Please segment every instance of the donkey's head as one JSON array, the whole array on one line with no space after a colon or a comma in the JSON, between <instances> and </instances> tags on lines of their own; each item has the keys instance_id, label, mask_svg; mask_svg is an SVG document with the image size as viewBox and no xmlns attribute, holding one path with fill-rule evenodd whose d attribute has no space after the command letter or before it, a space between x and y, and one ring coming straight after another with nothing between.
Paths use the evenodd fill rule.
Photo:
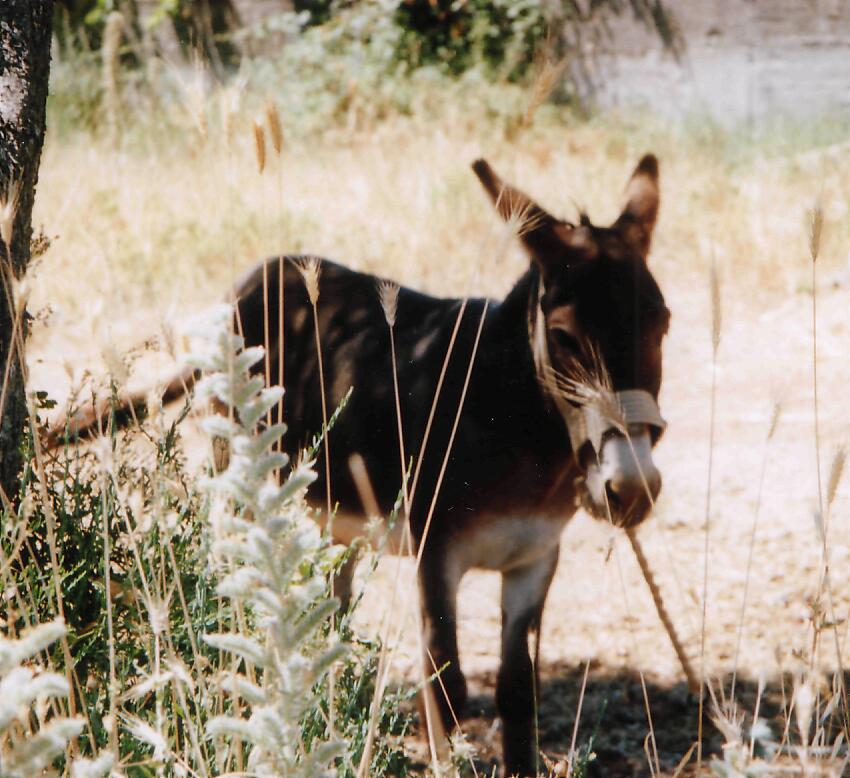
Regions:
<instances>
[{"instance_id":1,"label":"donkey's head","mask_svg":"<svg viewBox=\"0 0 850 778\"><path fill-rule=\"evenodd\" d=\"M627 186L625 208L610 227L597 227L583 214L577 226L555 218L520 191L504 183L483 159L472 166L503 218L517 221L520 236L537 271L529 307L529 331L538 377L567 426L573 452L584 475L582 496L585 507L594 515L628 527L643 521L662 485L650 451L665 427L656 403L662 376L662 341L671 317L659 288L648 267L647 258L659 204L658 162L649 154L640 161Z\"/></svg>"}]
</instances>

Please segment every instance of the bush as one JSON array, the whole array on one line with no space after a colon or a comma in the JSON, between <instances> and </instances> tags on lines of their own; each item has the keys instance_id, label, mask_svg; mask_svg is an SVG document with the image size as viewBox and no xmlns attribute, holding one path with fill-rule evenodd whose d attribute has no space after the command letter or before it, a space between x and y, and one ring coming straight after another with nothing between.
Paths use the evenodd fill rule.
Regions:
<instances>
[{"instance_id":1,"label":"bush","mask_svg":"<svg viewBox=\"0 0 850 778\"><path fill-rule=\"evenodd\" d=\"M254 87L257 92L283 95L288 115L297 116L308 134L342 119L368 123L396 113L412 113L436 93L462 91L465 99L476 98L481 83L529 85L543 68L551 81L544 95L563 103L583 102L595 81L586 58L598 56L610 38L609 23L613 16L631 13L657 32L661 44L676 52L680 44L671 18L658 0L600 0L583 10L576 4L554 4L544 0L358 0L332 3L327 0L299 0L292 11L270 15L250 30L228 26L235 18L226 1L212 4L214 20L192 20L199 6L180 0L160 0L158 10L144 22L148 26L171 24L189 59L199 57L214 72L216 81L230 81L239 65L238 81ZM62 125L96 129L103 121L104 85L99 50L112 0L85 0L79 7L89 7L88 13L66 16L59 27L65 50L53 72L50 101ZM136 118L145 122L163 106L173 105L185 91L179 82L187 80L169 54L170 72L164 75L153 46L140 44L143 37L139 19L126 18L125 43L120 50L122 88L131 92L121 109L135 108ZM114 114L118 107L107 104L107 113ZM595 41L590 53L585 45L587 40ZM458 79L472 83L468 89Z\"/></svg>"},{"instance_id":2,"label":"bush","mask_svg":"<svg viewBox=\"0 0 850 778\"><path fill-rule=\"evenodd\" d=\"M28 715L11 724L0 716L0 726L12 733L0 740L0 773L22 764L17 774L35 775L52 762L71 770L65 743L74 737L83 756L96 761L74 763L73 775L102 775L112 762L128 766L127 775L188 774L216 775L250 766L258 775L350 774L364 747L374 689L375 645L346 632L344 645L329 619L336 606L328 591L327 575L340 556L318 532L303 499L304 486L314 478L310 461L300 461L278 487L268 480L271 471L288 466L271 448L284 428L257 429L262 412L281 395L245 373L262 352L244 351L230 331L231 311L225 308L207 334L210 345L198 360L212 372L204 385L238 412L239 424L217 416L207 423L213 433L229 437L234 451L229 468L221 474L187 474L177 423L165 424L156 413L146 424L147 443L141 452L121 436L99 438L86 453L62 452L51 465L29 467L17 515L4 512L0 563L4 576L4 635L0 635L0 686L18 691L10 716L18 717L21 706L34 705L40 726ZM397 698L384 699L370 775L405 774L407 763L399 739L410 722L397 708ZM332 688L341 723L331 731L326 724ZM39 672L30 660L46 650L48 674ZM47 694L53 697L50 711L42 705ZM26 750L26 732L37 746ZM331 667L338 683L329 687Z\"/></svg>"}]
</instances>

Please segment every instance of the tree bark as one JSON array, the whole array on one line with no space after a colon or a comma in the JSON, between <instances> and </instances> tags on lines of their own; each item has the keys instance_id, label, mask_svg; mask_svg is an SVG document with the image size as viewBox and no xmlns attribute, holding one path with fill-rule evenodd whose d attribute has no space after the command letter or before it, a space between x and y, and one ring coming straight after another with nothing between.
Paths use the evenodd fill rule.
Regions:
<instances>
[{"instance_id":1,"label":"tree bark","mask_svg":"<svg viewBox=\"0 0 850 778\"><path fill-rule=\"evenodd\" d=\"M50 60L53 0L1 0L0 5L0 197L6 208L0 209L0 226L4 227L0 247L0 265L2 269L2 287L0 291L0 457L0 487L8 498L14 502L17 495L21 468L20 445L27 417L25 390L26 373L23 346L27 331L26 318L22 311L17 311L14 296L14 280L24 276L30 256L31 218L45 127L45 116ZM10 211L10 195L17 192L16 206Z\"/></svg>"}]
</instances>

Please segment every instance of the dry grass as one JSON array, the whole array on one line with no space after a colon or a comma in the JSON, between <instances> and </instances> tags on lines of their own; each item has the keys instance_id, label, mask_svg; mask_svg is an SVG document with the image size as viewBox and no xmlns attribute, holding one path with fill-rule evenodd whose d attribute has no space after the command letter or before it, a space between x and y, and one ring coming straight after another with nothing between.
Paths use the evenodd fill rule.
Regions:
<instances>
[{"instance_id":1,"label":"dry grass","mask_svg":"<svg viewBox=\"0 0 850 778\"><path fill-rule=\"evenodd\" d=\"M143 148L117 148L86 136L46 145L36 218L55 239L34 277L33 307L61 306L65 324L80 320L98 327L123 320L128 309L162 316L178 306L198 306L220 295L236 272L271 252L305 250L440 293L452 292L477 258L478 236L485 234L493 218L467 167L479 152L498 162L506 177L519 183L554 210L572 217L577 202L599 221L613 218L624 174L640 152L652 148L662 156L663 208L652 260L664 283L703 276L710 248L714 250L723 275L743 290L788 293L810 284L798 257L805 245L801 225L804 209L822 189L825 224L822 279L843 262L850 202L845 186L850 161L839 158L825 168L820 161L779 159L729 167L713 147L673 133L594 124L533 127L511 142L487 128L486 121L436 127L402 119L352 137L289 144L282 152L282 195L273 176L257 177L252 120L238 117L232 151L227 147L225 127L200 146L187 113L185 135L153 131ZM481 278L481 292L503 294L525 262L518 250Z\"/></svg>"},{"instance_id":2,"label":"dry grass","mask_svg":"<svg viewBox=\"0 0 850 778\"><path fill-rule=\"evenodd\" d=\"M261 257L282 251L324 256L439 294L458 294L478 266L475 292L503 295L527 264L519 248L482 257L481 247L496 221L468 165L483 153L512 181L561 216L575 217L575 202L599 222L613 219L626 174L643 151L661 156L662 209L651 260L674 316L667 344L662 407L670 425L656 456L666 483L654 517L639 534L691 657L699 656L706 482L712 381L716 380L711 517L711 561L704 647L706 676L715 680L737 670L741 688L764 673L775 681L779 673L836 669L835 645L824 639L816 659L806 654L819 618L812 605L823 580L824 541L811 520L819 489L813 429L811 283L807 210L818 200L818 344L820 448L828 452L846 443L846 388L850 383L846 286L832 289L846 267L850 230L850 155L820 152L729 162L715 136L704 141L677 130L623 122L557 123L541 118L509 141L482 117L448 116L436 125L413 119L395 119L364 132L299 141L265 117L281 175L257 175L254 122L233 110L198 144L197 111L187 112L183 136L155 132L139 145L80 137L47 142L35 219L56 239L30 275L30 310L38 315L29 349L32 388L46 388L60 398L90 370L102 374L113 357L220 297L239 272ZM587 712L601 677L637 670L649 678L649 706L665 705L679 669L635 564L621 554L630 604L625 613L618 574L608 562L612 544L626 542L616 531L582 517L564 535L561 569L551 593L541 652L544 680L596 657L586 684L576 684ZM498 649L499 602L496 577L477 572L465 579L460 598L460 640L473 691L490 690ZM829 482L829 566L835 572L850 559L846 517L850 501L838 467ZM388 561L382 561L361 610L361 623L374 627L383 619L382 599L397 586L410 592L413 564ZM546 712L545 682L543 747L574 751L573 719L555 736L557 717ZM394 676L417 680L419 650L411 634L392 663ZM709 269L714 260L723 279L723 338L712 310ZM831 594L843 641L850 596L837 574ZM474 720L463 726L486 756L498 738ZM134 372L140 384L167 368L147 356ZM655 718L663 771L675 747L664 745L665 716ZM583 743L594 718L585 711L577 739ZM784 410L778 428L769 417L777 400ZM739 631L743 588L747 588L746 619ZM209 95L209 104L225 104L224 96Z\"/></svg>"}]
</instances>

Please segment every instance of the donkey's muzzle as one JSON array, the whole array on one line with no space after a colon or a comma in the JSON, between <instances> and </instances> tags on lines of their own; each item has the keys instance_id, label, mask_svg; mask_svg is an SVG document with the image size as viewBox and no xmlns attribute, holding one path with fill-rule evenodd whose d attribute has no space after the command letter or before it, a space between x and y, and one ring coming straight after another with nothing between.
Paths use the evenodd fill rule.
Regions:
<instances>
[{"instance_id":1,"label":"donkey's muzzle","mask_svg":"<svg viewBox=\"0 0 850 778\"><path fill-rule=\"evenodd\" d=\"M625 527L635 526L647 517L661 489L661 476L659 471L649 462L638 472L631 472L621 469L605 482L606 498L609 506L612 519L615 523Z\"/></svg>"},{"instance_id":2,"label":"donkey's muzzle","mask_svg":"<svg viewBox=\"0 0 850 778\"><path fill-rule=\"evenodd\" d=\"M608 519L617 526L630 527L637 525L647 517L661 488L661 476L652 459L652 440L649 427L645 425L630 425L628 436L618 433L608 434L601 446L599 456L588 468L585 481L589 503L587 507L599 518Z\"/></svg>"}]
</instances>

